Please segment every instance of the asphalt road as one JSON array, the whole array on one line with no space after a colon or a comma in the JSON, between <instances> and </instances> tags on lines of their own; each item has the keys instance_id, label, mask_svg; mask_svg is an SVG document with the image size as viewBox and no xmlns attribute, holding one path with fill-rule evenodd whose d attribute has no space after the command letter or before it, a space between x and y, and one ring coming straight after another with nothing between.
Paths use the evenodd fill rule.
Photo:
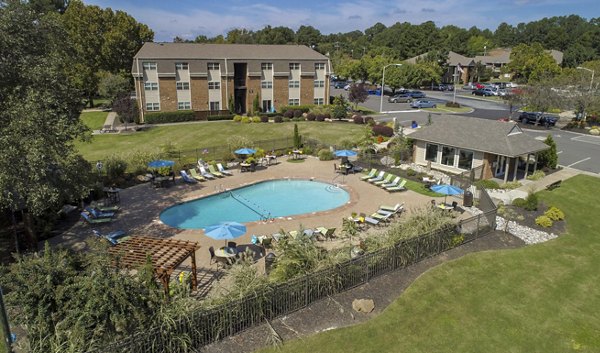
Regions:
<instances>
[{"instance_id":1,"label":"asphalt road","mask_svg":"<svg viewBox=\"0 0 600 353\"><path fill-rule=\"evenodd\" d=\"M564 131L557 128L545 129L530 126L521 126L526 133L540 140L544 140L551 133L557 145L559 160L559 165L593 173L600 174L600 137ZM457 90L456 102L464 106L473 108L472 112L460 114L464 116L495 120L509 116L508 106L502 103L488 101L480 98L470 97L470 91ZM383 103L383 110L385 114L377 115L376 120L381 121L390 121L395 118L405 125L409 124L413 120L422 125L426 123L429 116L435 114L410 108L409 103L388 103L385 95ZM453 99L453 92L424 91L428 99L442 104ZM360 105L379 112L380 96L369 96L368 100ZM332 95L347 94L343 89L332 89Z\"/></svg>"}]
</instances>

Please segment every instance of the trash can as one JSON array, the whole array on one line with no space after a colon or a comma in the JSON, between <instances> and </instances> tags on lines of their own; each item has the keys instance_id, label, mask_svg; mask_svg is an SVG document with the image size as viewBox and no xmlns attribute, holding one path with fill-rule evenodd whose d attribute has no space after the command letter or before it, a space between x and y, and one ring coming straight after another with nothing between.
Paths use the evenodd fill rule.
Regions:
<instances>
[{"instance_id":1,"label":"trash can","mask_svg":"<svg viewBox=\"0 0 600 353\"><path fill-rule=\"evenodd\" d=\"M473 193L470 191L465 191L464 194L463 202L463 206L468 207L472 207L473 205Z\"/></svg>"},{"instance_id":2,"label":"trash can","mask_svg":"<svg viewBox=\"0 0 600 353\"><path fill-rule=\"evenodd\" d=\"M265 258L265 271L267 275L269 274L273 265L276 260L276 255L273 253L268 253Z\"/></svg>"}]
</instances>

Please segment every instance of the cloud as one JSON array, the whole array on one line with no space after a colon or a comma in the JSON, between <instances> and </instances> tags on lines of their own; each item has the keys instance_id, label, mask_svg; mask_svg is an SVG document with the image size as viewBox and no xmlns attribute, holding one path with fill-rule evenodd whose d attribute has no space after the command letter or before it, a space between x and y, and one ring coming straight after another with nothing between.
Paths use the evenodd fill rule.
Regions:
<instances>
[{"instance_id":1,"label":"cloud","mask_svg":"<svg viewBox=\"0 0 600 353\"><path fill-rule=\"evenodd\" d=\"M421 12L434 13L435 11L435 9L429 8L423 8L422 7Z\"/></svg>"}]
</instances>

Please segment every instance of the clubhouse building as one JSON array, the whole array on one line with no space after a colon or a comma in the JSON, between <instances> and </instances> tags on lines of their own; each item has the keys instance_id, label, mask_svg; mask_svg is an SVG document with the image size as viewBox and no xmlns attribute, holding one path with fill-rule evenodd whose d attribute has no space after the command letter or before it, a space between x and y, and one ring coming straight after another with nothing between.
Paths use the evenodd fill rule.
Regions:
<instances>
[{"instance_id":1,"label":"clubhouse building","mask_svg":"<svg viewBox=\"0 0 600 353\"><path fill-rule=\"evenodd\" d=\"M144 44L134 57L132 69L135 85L136 97L143 115L148 112L168 112L181 110L194 111L198 118L214 115L228 114L231 108L238 114L250 112L257 96L262 111L269 112L286 105L327 104L329 95L329 77L331 73L331 65L328 57L302 45L205 44L187 43L159 43L149 42Z\"/></svg>"}]
</instances>

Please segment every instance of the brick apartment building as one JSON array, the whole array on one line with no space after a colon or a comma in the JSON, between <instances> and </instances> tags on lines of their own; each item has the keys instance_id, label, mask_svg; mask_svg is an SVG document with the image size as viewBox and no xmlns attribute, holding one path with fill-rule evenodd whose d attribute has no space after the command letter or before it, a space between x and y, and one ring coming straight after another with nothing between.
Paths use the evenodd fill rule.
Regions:
<instances>
[{"instance_id":1,"label":"brick apartment building","mask_svg":"<svg viewBox=\"0 0 600 353\"><path fill-rule=\"evenodd\" d=\"M228 113L231 101L236 114L244 114L251 110L254 98L258 95L262 111L271 111L285 105L327 104L330 91L329 80L331 69L329 58L305 46L297 45L198 44L192 43L156 43L150 42L144 44L134 57L132 68L136 94L143 116L146 112L190 110L204 116Z\"/></svg>"}]
</instances>

